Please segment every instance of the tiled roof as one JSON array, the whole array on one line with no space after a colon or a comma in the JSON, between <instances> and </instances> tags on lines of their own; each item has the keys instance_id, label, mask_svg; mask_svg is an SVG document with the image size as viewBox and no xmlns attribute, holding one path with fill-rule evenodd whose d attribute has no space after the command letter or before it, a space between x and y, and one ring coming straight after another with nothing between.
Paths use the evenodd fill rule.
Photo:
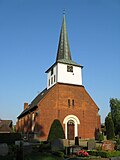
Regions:
<instances>
[{"instance_id":1,"label":"tiled roof","mask_svg":"<svg viewBox=\"0 0 120 160\"><path fill-rule=\"evenodd\" d=\"M0 120L0 132L3 133L8 132L6 133L11 132L12 132L12 127L11 129L12 125L12 120Z\"/></svg>"},{"instance_id":2,"label":"tiled roof","mask_svg":"<svg viewBox=\"0 0 120 160\"><path fill-rule=\"evenodd\" d=\"M18 119L27 114L27 113L32 111L36 109L37 107L37 105L42 98L46 95L48 91L46 87L40 94L37 94L39 95L35 97L35 99L31 102L32 103L28 105L28 108L27 108L17 117Z\"/></svg>"}]
</instances>

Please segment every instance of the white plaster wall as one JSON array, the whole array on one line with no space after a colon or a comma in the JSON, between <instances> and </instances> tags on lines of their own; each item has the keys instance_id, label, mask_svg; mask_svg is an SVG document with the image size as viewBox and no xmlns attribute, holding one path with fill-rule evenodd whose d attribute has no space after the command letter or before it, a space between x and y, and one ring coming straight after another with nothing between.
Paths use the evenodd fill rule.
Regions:
<instances>
[{"instance_id":1,"label":"white plaster wall","mask_svg":"<svg viewBox=\"0 0 120 160\"><path fill-rule=\"evenodd\" d=\"M53 74L51 76L51 70L49 70L49 72L47 74L47 89L48 89L54 85L57 81L57 71L56 67L58 66L54 66L53 69ZM51 85L51 78L53 78L53 83ZM55 77L55 83L54 80L54 75ZM50 86L49 83L49 78L50 80Z\"/></svg>"},{"instance_id":2,"label":"white plaster wall","mask_svg":"<svg viewBox=\"0 0 120 160\"><path fill-rule=\"evenodd\" d=\"M78 85L82 85L82 71L81 67L77 66L73 66L73 72L67 72L67 64L58 63L57 66L58 73L56 74L58 74L57 78L57 82L65 83Z\"/></svg>"}]
</instances>

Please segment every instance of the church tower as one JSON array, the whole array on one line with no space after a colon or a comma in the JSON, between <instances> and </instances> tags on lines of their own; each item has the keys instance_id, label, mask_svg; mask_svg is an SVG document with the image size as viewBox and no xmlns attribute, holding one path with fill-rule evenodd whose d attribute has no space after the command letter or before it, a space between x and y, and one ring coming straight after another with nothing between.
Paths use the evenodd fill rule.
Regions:
<instances>
[{"instance_id":1,"label":"church tower","mask_svg":"<svg viewBox=\"0 0 120 160\"><path fill-rule=\"evenodd\" d=\"M72 60L69 44L67 32L66 26L66 22L65 15L64 15L61 29L58 48L56 60L56 62L46 71L47 75L47 89L51 88L54 84L59 83L71 84L76 85L82 85L82 70L83 66L80 65L73 61Z\"/></svg>"}]
</instances>

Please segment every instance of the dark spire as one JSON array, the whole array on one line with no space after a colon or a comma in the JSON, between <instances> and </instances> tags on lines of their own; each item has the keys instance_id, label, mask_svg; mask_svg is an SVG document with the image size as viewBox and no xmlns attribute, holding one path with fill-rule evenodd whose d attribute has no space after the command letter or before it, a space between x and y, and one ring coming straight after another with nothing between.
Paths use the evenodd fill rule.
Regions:
<instances>
[{"instance_id":1,"label":"dark spire","mask_svg":"<svg viewBox=\"0 0 120 160\"><path fill-rule=\"evenodd\" d=\"M63 60L69 61L70 60L71 61L72 60L70 50L68 39L68 37L66 27L66 22L65 15L64 13L63 20L61 30L60 35L58 49L57 54L56 61Z\"/></svg>"},{"instance_id":2,"label":"dark spire","mask_svg":"<svg viewBox=\"0 0 120 160\"><path fill-rule=\"evenodd\" d=\"M58 49L57 54L56 61L46 72L47 74L52 67L53 69L53 67L57 62L67 64L74 65L82 67L84 67L80 65L73 61L72 60L70 50L68 39L66 27L65 10L64 12L62 24L60 35Z\"/></svg>"}]
</instances>

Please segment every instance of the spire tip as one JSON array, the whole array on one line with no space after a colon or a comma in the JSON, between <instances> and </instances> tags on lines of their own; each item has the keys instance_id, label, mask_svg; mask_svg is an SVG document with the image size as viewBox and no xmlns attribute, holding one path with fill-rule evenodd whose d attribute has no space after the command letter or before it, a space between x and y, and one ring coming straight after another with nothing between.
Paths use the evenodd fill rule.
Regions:
<instances>
[{"instance_id":1,"label":"spire tip","mask_svg":"<svg viewBox=\"0 0 120 160\"><path fill-rule=\"evenodd\" d=\"M63 15L65 15L65 9L63 9Z\"/></svg>"}]
</instances>

